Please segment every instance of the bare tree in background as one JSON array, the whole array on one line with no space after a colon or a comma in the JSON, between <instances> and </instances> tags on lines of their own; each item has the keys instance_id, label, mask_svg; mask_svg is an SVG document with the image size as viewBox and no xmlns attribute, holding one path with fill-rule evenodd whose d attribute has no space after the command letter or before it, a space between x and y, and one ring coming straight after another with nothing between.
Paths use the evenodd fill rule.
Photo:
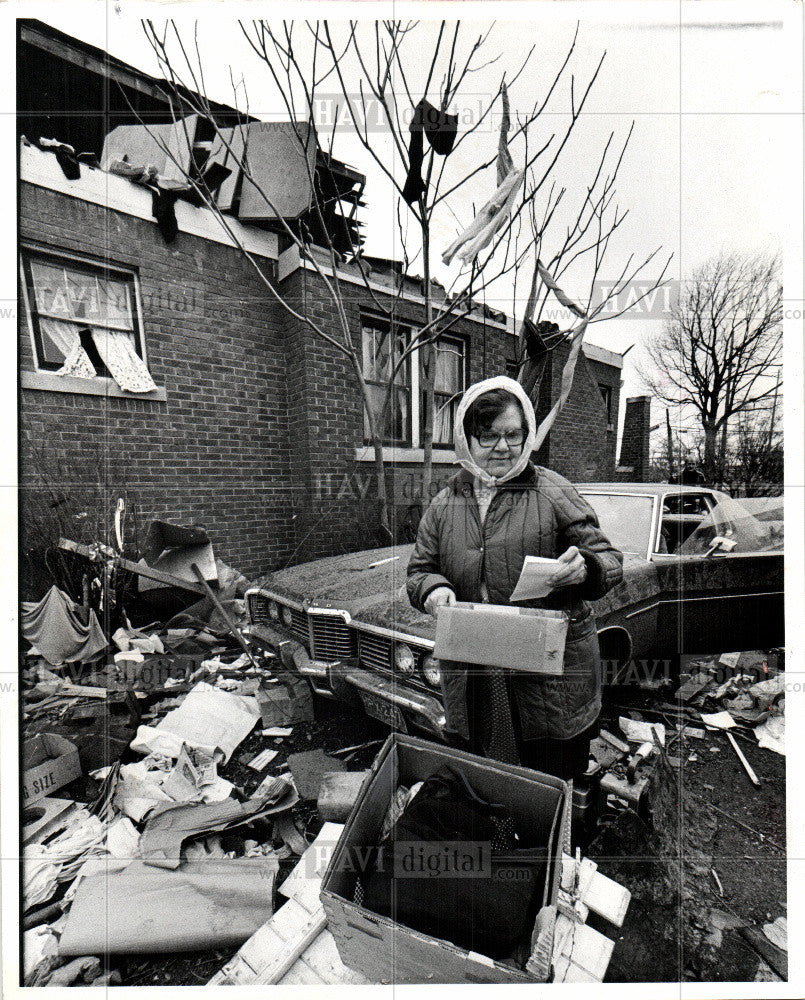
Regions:
<instances>
[{"instance_id":1,"label":"bare tree in background","mask_svg":"<svg viewBox=\"0 0 805 1000\"><path fill-rule=\"evenodd\" d=\"M508 118L507 87L515 84L535 50L499 84L469 126L460 130L448 156L427 148L422 163L422 190L414 200L404 188L411 163L409 122L421 99L433 96L433 106L443 114L459 103L472 75L500 57L489 54L489 31L468 40L459 23L440 25L435 41L429 40L417 22L377 21L369 25L254 21L240 24L245 41L257 56L294 129L307 167L312 199L305 225L278 216L275 228L319 276L331 300L335 325L327 328L293 306L245 246L198 170L188 169L186 179L256 269L272 298L345 357L361 395L378 483L381 529L391 538L392 488L384 472L383 449L399 371L411 358L421 365L423 380L423 498L429 497L434 421L434 343L477 307L487 292L508 283L518 313L518 272L533 273L526 312L542 332L534 348L533 325L520 331L519 376L536 401L545 355L566 337L556 325L539 327L542 310L569 268L578 277L582 268L587 293L573 311L587 323L618 315L604 309L646 267L658 251L636 262L630 255L604 294L599 282L612 238L627 215L614 205L615 181L630 136L613 158L614 136L606 143L585 190L578 192L580 206L571 225L559 224L556 211L568 191L560 182L560 157L575 130L604 58L577 92L575 77L569 75L565 115L546 114L546 108L566 74L576 43L575 36L547 91L503 129L493 122L495 113ZM374 292L356 225L334 223L332 205L338 194L331 169L337 140L347 131L357 138L392 185L403 266L390 302ZM243 85L232 81L234 103L243 109L236 128L221 126L206 90L197 34L187 43L172 21L158 29L149 20L143 26L160 67L177 124L194 114L208 120L230 160L273 210L271 198L257 178L242 141L250 118ZM468 257L446 289L433 282L433 213L448 208L461 229L480 219L489 205L476 214L466 190L470 180L499 166L503 148L524 177L492 237ZM361 350L348 321L342 277L346 267L358 274L376 309L390 321L392 345L382 406L378 409L363 369ZM397 306L412 267L421 267L425 322L404 340L394 335ZM490 131L489 156L457 178L451 166L456 148L483 128ZM319 96L337 91L340 110L325 128L316 113ZM392 151L376 141L367 124L376 108ZM412 64L428 67L424 85L405 72ZM643 294L662 284L664 267ZM306 155L312 141L317 149L314 161ZM409 231L409 212L416 225Z\"/></svg>"},{"instance_id":2,"label":"bare tree in background","mask_svg":"<svg viewBox=\"0 0 805 1000\"><path fill-rule=\"evenodd\" d=\"M703 473L710 482L716 482L727 455L728 423L735 415L748 414L779 391L775 365L779 361L782 344L782 291L778 257L746 257L721 255L699 268L685 285L661 333L646 345L648 361L641 369L642 378L653 393L668 404L695 409L704 435Z\"/></svg>"}]
</instances>

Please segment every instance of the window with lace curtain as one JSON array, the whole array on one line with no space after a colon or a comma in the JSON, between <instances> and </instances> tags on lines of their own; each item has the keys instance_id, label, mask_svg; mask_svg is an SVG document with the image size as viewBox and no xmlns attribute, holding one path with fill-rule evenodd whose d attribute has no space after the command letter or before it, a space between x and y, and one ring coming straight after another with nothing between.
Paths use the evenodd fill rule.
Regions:
<instances>
[{"instance_id":1,"label":"window with lace curtain","mask_svg":"<svg viewBox=\"0 0 805 1000\"><path fill-rule=\"evenodd\" d=\"M102 378L113 379L121 389L134 393L147 393L156 390L146 362L134 272L108 266L103 263L27 248L20 254L25 301L33 342L37 371L91 380Z\"/></svg>"}]
</instances>

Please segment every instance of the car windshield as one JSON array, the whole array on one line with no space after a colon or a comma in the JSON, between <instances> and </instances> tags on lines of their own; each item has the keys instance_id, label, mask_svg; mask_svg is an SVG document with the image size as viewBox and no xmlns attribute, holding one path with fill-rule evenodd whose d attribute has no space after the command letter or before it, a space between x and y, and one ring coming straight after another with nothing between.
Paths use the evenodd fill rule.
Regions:
<instances>
[{"instance_id":1,"label":"car windshield","mask_svg":"<svg viewBox=\"0 0 805 1000\"><path fill-rule=\"evenodd\" d=\"M723 496L713 509L676 552L682 555L703 555L712 550L716 538L726 538L729 543L718 546L722 552L730 551L735 553L762 552L783 552L784 528L782 505L763 511L763 519L752 513L738 500ZM735 546L730 546L729 542L735 542Z\"/></svg>"},{"instance_id":2,"label":"car windshield","mask_svg":"<svg viewBox=\"0 0 805 1000\"><path fill-rule=\"evenodd\" d=\"M637 495L581 492L597 513L602 530L612 544L622 551L646 556L652 527L653 497L649 495Z\"/></svg>"}]
</instances>

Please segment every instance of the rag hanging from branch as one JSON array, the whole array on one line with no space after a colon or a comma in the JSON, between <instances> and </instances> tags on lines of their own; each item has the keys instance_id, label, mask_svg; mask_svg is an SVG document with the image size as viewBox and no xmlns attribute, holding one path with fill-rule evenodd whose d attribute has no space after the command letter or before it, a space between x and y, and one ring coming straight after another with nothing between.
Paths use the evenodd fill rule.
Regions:
<instances>
[{"instance_id":1,"label":"rag hanging from branch","mask_svg":"<svg viewBox=\"0 0 805 1000\"><path fill-rule=\"evenodd\" d=\"M537 297L538 286L540 279L555 294L560 303L581 319L578 325L570 332L571 338L570 352L562 373L559 396L549 412L539 425L533 450L539 450L571 392L576 365L589 319L583 310L567 296L541 262L537 259L520 337L526 345L528 358L519 379L535 403L549 351L557 344L547 342L554 339L558 328L553 324L535 324L533 318ZM545 335L544 327L550 327Z\"/></svg>"},{"instance_id":2,"label":"rag hanging from branch","mask_svg":"<svg viewBox=\"0 0 805 1000\"><path fill-rule=\"evenodd\" d=\"M512 210L525 176L525 171L515 169L508 147L507 137L510 125L509 102L506 88L504 83L501 89L503 108L497 163L497 175L498 187L492 197L477 214L475 218L442 255L443 263L448 266L456 255L465 264L472 262L483 249L489 245L497 232L504 226Z\"/></svg>"},{"instance_id":3,"label":"rag hanging from branch","mask_svg":"<svg viewBox=\"0 0 805 1000\"><path fill-rule=\"evenodd\" d=\"M423 135L427 135L430 146L439 155L446 156L451 152L456 138L458 117L441 111L423 98L416 107L410 127L409 160L409 168L402 194L405 201L410 205L419 199L426 189L426 185L421 175L424 153Z\"/></svg>"}]
</instances>

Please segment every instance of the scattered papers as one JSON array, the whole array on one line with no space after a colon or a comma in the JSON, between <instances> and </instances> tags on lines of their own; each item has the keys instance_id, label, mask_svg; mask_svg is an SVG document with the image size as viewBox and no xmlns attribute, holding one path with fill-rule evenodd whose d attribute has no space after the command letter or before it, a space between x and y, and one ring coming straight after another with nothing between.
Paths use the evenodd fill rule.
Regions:
<instances>
[{"instance_id":1,"label":"scattered papers","mask_svg":"<svg viewBox=\"0 0 805 1000\"><path fill-rule=\"evenodd\" d=\"M224 692L204 682L199 682L189 693L179 707L168 713L156 727L140 726L132 746L133 750L143 753L154 751L178 758L183 744L202 750L212 758L219 749L226 763L237 747L255 726L260 712L255 699Z\"/></svg>"},{"instance_id":2,"label":"scattered papers","mask_svg":"<svg viewBox=\"0 0 805 1000\"><path fill-rule=\"evenodd\" d=\"M759 746L773 751L781 755L786 756L785 741L785 716L781 714L773 714L763 723L755 728L754 732L757 737Z\"/></svg>"},{"instance_id":3,"label":"scattered papers","mask_svg":"<svg viewBox=\"0 0 805 1000\"><path fill-rule=\"evenodd\" d=\"M787 917L779 917L772 923L767 923L763 925L763 932L771 943L782 950L787 951Z\"/></svg>"},{"instance_id":4,"label":"scattered papers","mask_svg":"<svg viewBox=\"0 0 805 1000\"><path fill-rule=\"evenodd\" d=\"M521 573L514 590L509 599L513 602L538 599L548 595L553 589L553 581L555 576L562 564L556 559L532 556L525 556Z\"/></svg>"},{"instance_id":5,"label":"scattered papers","mask_svg":"<svg viewBox=\"0 0 805 1000\"><path fill-rule=\"evenodd\" d=\"M625 717L619 717L619 726L629 742L635 742L640 743L649 742L653 744L653 737L655 733L661 745L665 745L666 734L664 725L660 723L649 723L635 720Z\"/></svg>"},{"instance_id":6,"label":"scattered papers","mask_svg":"<svg viewBox=\"0 0 805 1000\"><path fill-rule=\"evenodd\" d=\"M736 723L728 711L723 711L718 713L710 714L699 713L704 724L709 728L714 729L725 730L733 728Z\"/></svg>"},{"instance_id":7,"label":"scattered papers","mask_svg":"<svg viewBox=\"0 0 805 1000\"><path fill-rule=\"evenodd\" d=\"M140 835L129 818L122 816L113 822L106 831L106 849L112 857L122 860L131 860L139 856L139 843Z\"/></svg>"},{"instance_id":8,"label":"scattered papers","mask_svg":"<svg viewBox=\"0 0 805 1000\"><path fill-rule=\"evenodd\" d=\"M277 755L280 751L272 749L265 749L246 765L256 771L261 771L265 769Z\"/></svg>"}]
</instances>

